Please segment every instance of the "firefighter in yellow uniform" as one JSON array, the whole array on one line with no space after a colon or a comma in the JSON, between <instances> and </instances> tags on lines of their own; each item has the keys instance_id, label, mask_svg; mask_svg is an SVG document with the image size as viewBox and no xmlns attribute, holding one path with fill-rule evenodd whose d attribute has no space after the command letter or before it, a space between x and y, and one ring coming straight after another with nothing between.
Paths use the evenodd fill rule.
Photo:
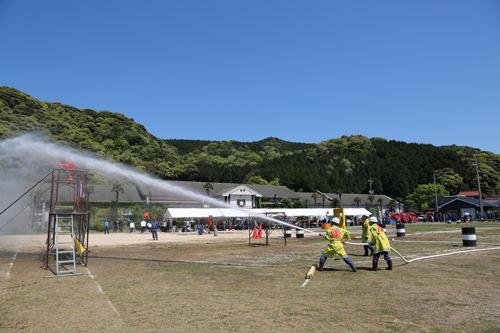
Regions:
<instances>
[{"instance_id":1,"label":"firefighter in yellow uniform","mask_svg":"<svg viewBox=\"0 0 500 333\"><path fill-rule=\"evenodd\" d=\"M383 254L386 261L388 265L387 270L392 270L392 260L387 252L390 252L390 244L385 232L381 227L377 225L377 220L374 216L369 219L369 226L370 224L368 235L367 234L368 240L366 240L374 246L373 255L373 262L372 271L377 271L378 265L378 261L381 254Z\"/></svg>"},{"instance_id":2,"label":"firefighter in yellow uniform","mask_svg":"<svg viewBox=\"0 0 500 333\"><path fill-rule=\"evenodd\" d=\"M347 255L344 249L343 244L344 240L350 240L350 232L344 229L337 227L340 222L339 218L334 217L331 221L333 225L325 234L318 234L323 237L330 242L326 250L323 252L319 262L319 266L318 270L322 271L327 258L332 258L336 260L343 259L351 268L355 272L357 271L355 266L353 262Z\"/></svg>"},{"instance_id":3,"label":"firefighter in yellow uniform","mask_svg":"<svg viewBox=\"0 0 500 333\"><path fill-rule=\"evenodd\" d=\"M369 217L370 213L364 213L362 217L362 242L364 243L368 243L368 244L363 246L365 251L363 256L368 256L368 250L370 250L370 256L373 255L373 246L367 241L368 239L368 229L370 228L369 223Z\"/></svg>"}]
</instances>

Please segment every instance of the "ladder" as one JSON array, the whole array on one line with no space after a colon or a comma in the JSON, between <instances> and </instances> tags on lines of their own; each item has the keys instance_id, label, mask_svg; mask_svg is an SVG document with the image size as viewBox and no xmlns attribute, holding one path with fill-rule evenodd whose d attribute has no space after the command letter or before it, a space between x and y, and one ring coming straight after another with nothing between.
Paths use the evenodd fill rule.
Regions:
<instances>
[{"instance_id":1,"label":"ladder","mask_svg":"<svg viewBox=\"0 0 500 333\"><path fill-rule=\"evenodd\" d=\"M73 225L73 216L63 216L56 215L54 229L55 227L55 252L56 264L55 275L45 277L58 277L67 276L82 275L82 273L76 273L76 263L75 252L74 237L75 237ZM65 268L69 265L72 269ZM62 249L59 245L63 245Z\"/></svg>"}]
</instances>

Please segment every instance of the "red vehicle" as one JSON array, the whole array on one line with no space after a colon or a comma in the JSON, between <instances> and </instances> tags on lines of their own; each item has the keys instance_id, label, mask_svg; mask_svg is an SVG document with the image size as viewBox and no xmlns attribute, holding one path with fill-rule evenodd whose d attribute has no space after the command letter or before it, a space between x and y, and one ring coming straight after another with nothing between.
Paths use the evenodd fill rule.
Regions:
<instances>
[{"instance_id":1,"label":"red vehicle","mask_svg":"<svg viewBox=\"0 0 500 333\"><path fill-rule=\"evenodd\" d=\"M417 220L415 213L405 213L401 212L401 213L390 214L390 216L391 220L395 220L399 223L415 223Z\"/></svg>"},{"instance_id":2,"label":"red vehicle","mask_svg":"<svg viewBox=\"0 0 500 333\"><path fill-rule=\"evenodd\" d=\"M434 220L433 217L433 213L431 212L426 212L426 221L432 222Z\"/></svg>"}]
</instances>

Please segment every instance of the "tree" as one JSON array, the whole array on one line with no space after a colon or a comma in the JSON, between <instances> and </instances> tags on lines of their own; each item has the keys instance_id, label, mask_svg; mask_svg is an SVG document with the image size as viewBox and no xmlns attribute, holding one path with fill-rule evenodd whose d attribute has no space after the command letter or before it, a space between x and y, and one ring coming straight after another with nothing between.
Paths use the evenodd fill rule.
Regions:
<instances>
[{"instance_id":1,"label":"tree","mask_svg":"<svg viewBox=\"0 0 500 333\"><path fill-rule=\"evenodd\" d=\"M371 205L373 205L373 200L375 200L375 196L371 195L369 195L368 197L368 201L369 200Z\"/></svg>"},{"instance_id":2,"label":"tree","mask_svg":"<svg viewBox=\"0 0 500 333\"><path fill-rule=\"evenodd\" d=\"M157 220L158 221L162 221L162 220L164 217L166 209L167 208L162 205L156 204L151 206L150 217Z\"/></svg>"},{"instance_id":3,"label":"tree","mask_svg":"<svg viewBox=\"0 0 500 333\"><path fill-rule=\"evenodd\" d=\"M400 197L397 197L396 200L397 200L397 204L399 207L399 212L401 212L401 205L404 199Z\"/></svg>"},{"instance_id":4,"label":"tree","mask_svg":"<svg viewBox=\"0 0 500 333\"><path fill-rule=\"evenodd\" d=\"M314 206L318 205L317 204L317 198L319 198L319 197L318 193L314 192L311 196L314 200Z\"/></svg>"},{"instance_id":5,"label":"tree","mask_svg":"<svg viewBox=\"0 0 500 333\"><path fill-rule=\"evenodd\" d=\"M451 168L445 168L434 171L436 178L437 183L441 184L451 193L458 193L463 183L463 178Z\"/></svg>"},{"instance_id":6,"label":"tree","mask_svg":"<svg viewBox=\"0 0 500 333\"><path fill-rule=\"evenodd\" d=\"M89 203L90 201L90 195L95 193L95 186L93 185L88 185L87 188L88 198Z\"/></svg>"},{"instance_id":7,"label":"tree","mask_svg":"<svg viewBox=\"0 0 500 333\"><path fill-rule=\"evenodd\" d=\"M268 185L275 186L280 186L279 180L278 178L274 178L274 180L268 183Z\"/></svg>"},{"instance_id":8,"label":"tree","mask_svg":"<svg viewBox=\"0 0 500 333\"><path fill-rule=\"evenodd\" d=\"M260 176L252 176L247 182L247 184L264 185L269 185L267 181Z\"/></svg>"},{"instance_id":9,"label":"tree","mask_svg":"<svg viewBox=\"0 0 500 333\"><path fill-rule=\"evenodd\" d=\"M341 208L342 206L342 201L341 199L343 192L341 189L337 189L335 192L339 197L339 202Z\"/></svg>"},{"instance_id":10,"label":"tree","mask_svg":"<svg viewBox=\"0 0 500 333\"><path fill-rule=\"evenodd\" d=\"M282 207L291 208L292 206L292 201L289 199L285 197L283 199L282 197L281 203Z\"/></svg>"},{"instance_id":11,"label":"tree","mask_svg":"<svg viewBox=\"0 0 500 333\"><path fill-rule=\"evenodd\" d=\"M323 208L325 208L325 203L326 195L322 194L321 196L323 201Z\"/></svg>"},{"instance_id":12,"label":"tree","mask_svg":"<svg viewBox=\"0 0 500 333\"><path fill-rule=\"evenodd\" d=\"M362 199L360 197L356 197L352 200L356 203L357 208L359 208L359 203L361 203Z\"/></svg>"},{"instance_id":13,"label":"tree","mask_svg":"<svg viewBox=\"0 0 500 333\"><path fill-rule=\"evenodd\" d=\"M333 208L337 208L340 201L338 200L340 199L334 198L333 197L331 204Z\"/></svg>"},{"instance_id":14,"label":"tree","mask_svg":"<svg viewBox=\"0 0 500 333\"><path fill-rule=\"evenodd\" d=\"M210 190L214 190L214 188L212 184L213 183L208 182L204 184L203 187L204 188L206 193L208 197L210 193Z\"/></svg>"},{"instance_id":15,"label":"tree","mask_svg":"<svg viewBox=\"0 0 500 333\"><path fill-rule=\"evenodd\" d=\"M434 202L435 195L435 191L434 184L421 184L417 186L415 191L411 194L406 197L406 201L411 200L414 202L416 207L421 207L421 210L424 211L423 204L429 205L429 203ZM441 197L448 196L449 193L442 184L436 184L437 196Z\"/></svg>"},{"instance_id":16,"label":"tree","mask_svg":"<svg viewBox=\"0 0 500 333\"><path fill-rule=\"evenodd\" d=\"M123 195L124 191L124 186L122 182L116 181L118 182L114 182L112 187L111 192L115 192L116 194L116 218L118 218L119 212L119 195L120 191Z\"/></svg>"},{"instance_id":17,"label":"tree","mask_svg":"<svg viewBox=\"0 0 500 333\"><path fill-rule=\"evenodd\" d=\"M307 209L308 207L308 203L309 205L310 201L309 199L304 199L303 201L303 205L304 204Z\"/></svg>"},{"instance_id":18,"label":"tree","mask_svg":"<svg viewBox=\"0 0 500 333\"><path fill-rule=\"evenodd\" d=\"M390 210L390 212L394 212L395 209L397 205L397 201L394 199L393 199L389 202L388 206Z\"/></svg>"},{"instance_id":19,"label":"tree","mask_svg":"<svg viewBox=\"0 0 500 333\"><path fill-rule=\"evenodd\" d=\"M380 198L376 200L378 201L376 202L378 202L380 207L382 208L383 202L384 202L384 198Z\"/></svg>"}]
</instances>

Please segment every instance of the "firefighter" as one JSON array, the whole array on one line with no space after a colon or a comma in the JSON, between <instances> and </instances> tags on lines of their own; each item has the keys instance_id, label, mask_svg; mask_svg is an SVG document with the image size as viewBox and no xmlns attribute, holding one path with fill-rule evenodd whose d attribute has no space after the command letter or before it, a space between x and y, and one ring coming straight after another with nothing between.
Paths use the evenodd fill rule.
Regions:
<instances>
[{"instance_id":1,"label":"firefighter","mask_svg":"<svg viewBox=\"0 0 500 333\"><path fill-rule=\"evenodd\" d=\"M364 213L362 217L362 242L365 243L369 243L366 245L364 245L364 248L365 252L363 256L368 256L368 250L370 250L370 256L373 255L373 246L368 242L367 241L369 225L369 220L370 213Z\"/></svg>"},{"instance_id":2,"label":"firefighter","mask_svg":"<svg viewBox=\"0 0 500 333\"><path fill-rule=\"evenodd\" d=\"M343 259L351 268L353 272L357 271L355 266L353 262L347 255L344 249L343 244L344 240L350 240L350 232L344 229L338 227L340 220L336 217L334 217L331 222L334 225L324 234L318 234L323 237L330 242L326 250L323 252L319 262L319 266L318 270L323 271L324 264L327 258L332 258L336 260Z\"/></svg>"},{"instance_id":3,"label":"firefighter","mask_svg":"<svg viewBox=\"0 0 500 333\"><path fill-rule=\"evenodd\" d=\"M373 262L372 271L377 271L378 263L378 259L382 253L388 265L387 270L392 270L392 260L387 252L390 252L390 244L388 239L385 233L381 227L377 225L377 219L374 217L369 218L369 223L368 242L374 246L372 264Z\"/></svg>"}]
</instances>

